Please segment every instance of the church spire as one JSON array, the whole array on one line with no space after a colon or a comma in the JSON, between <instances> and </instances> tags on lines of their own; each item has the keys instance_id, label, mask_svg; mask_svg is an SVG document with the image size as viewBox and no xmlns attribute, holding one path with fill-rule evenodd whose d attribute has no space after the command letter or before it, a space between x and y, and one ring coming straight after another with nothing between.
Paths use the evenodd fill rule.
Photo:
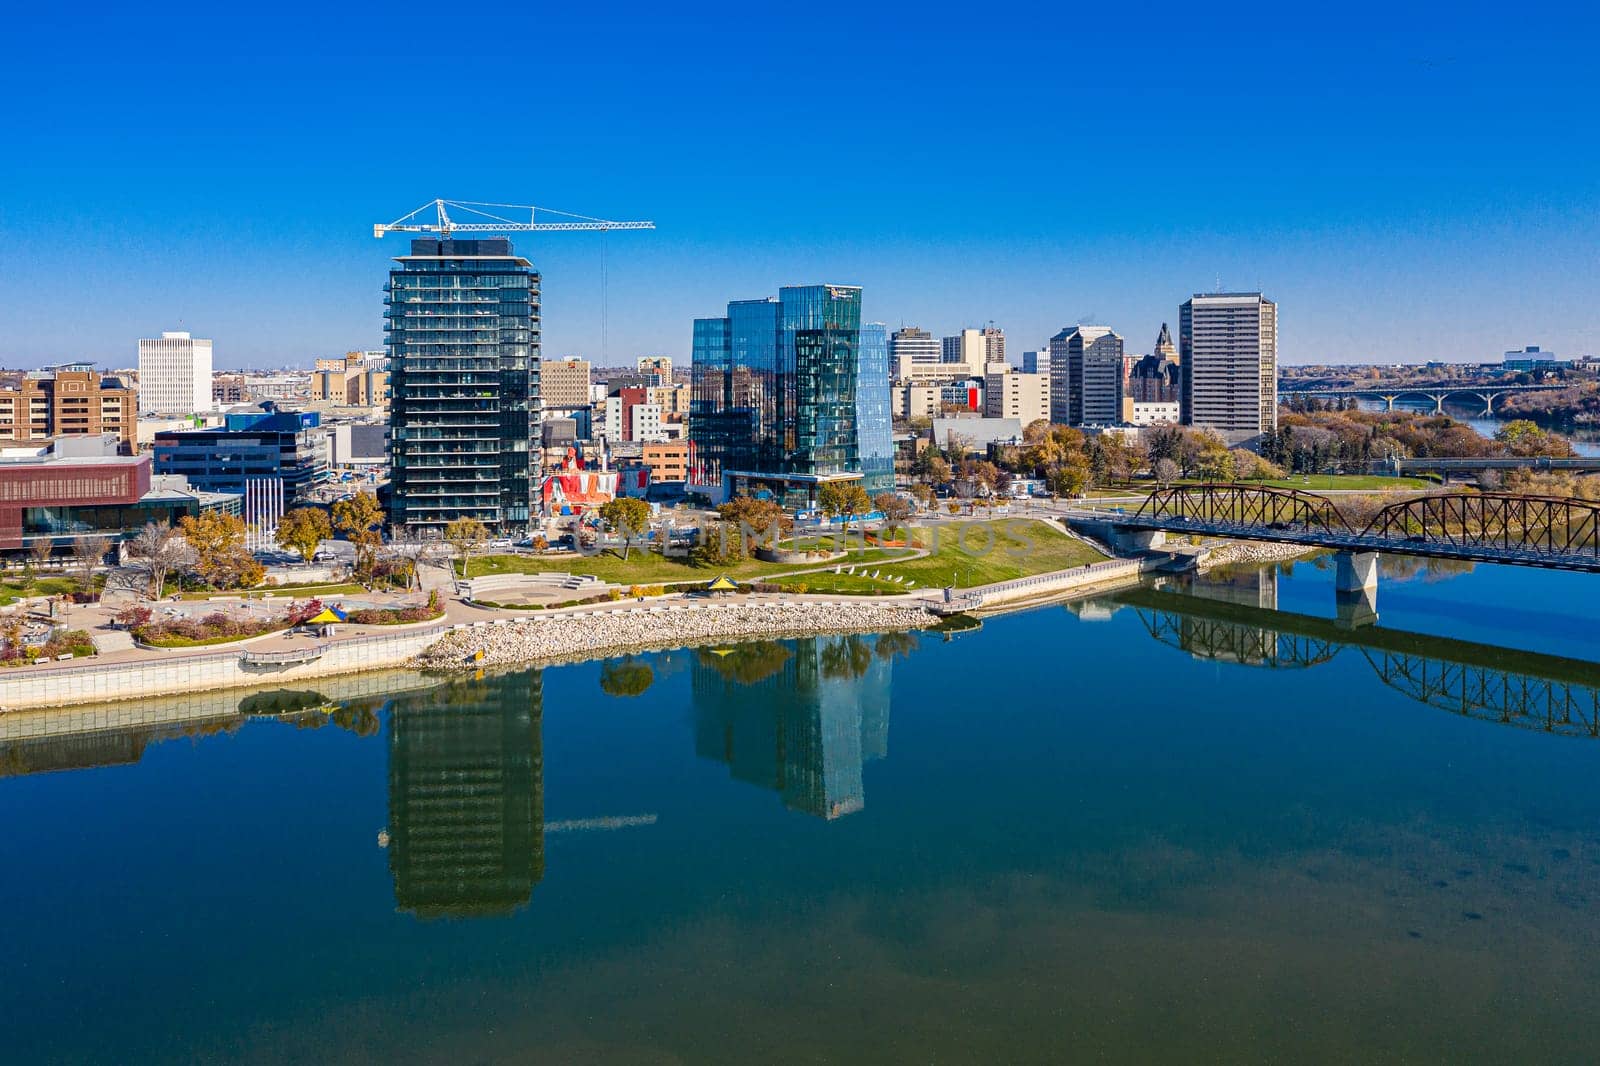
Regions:
<instances>
[{"instance_id":1,"label":"church spire","mask_svg":"<svg viewBox=\"0 0 1600 1066\"><path fill-rule=\"evenodd\" d=\"M1168 325L1163 322L1154 350L1154 354L1169 361L1176 362L1179 357L1170 335Z\"/></svg>"}]
</instances>

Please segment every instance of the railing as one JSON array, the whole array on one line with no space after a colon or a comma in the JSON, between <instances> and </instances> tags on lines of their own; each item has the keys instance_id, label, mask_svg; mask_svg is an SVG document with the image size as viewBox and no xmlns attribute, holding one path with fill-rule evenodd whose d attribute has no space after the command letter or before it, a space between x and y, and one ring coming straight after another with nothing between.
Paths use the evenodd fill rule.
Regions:
<instances>
[{"instance_id":1,"label":"railing","mask_svg":"<svg viewBox=\"0 0 1600 1066\"><path fill-rule=\"evenodd\" d=\"M327 644L319 644L312 648L278 652L263 652L247 650L240 654L240 662L245 665L265 665L288 664L307 662L321 658L331 646Z\"/></svg>"}]
</instances>

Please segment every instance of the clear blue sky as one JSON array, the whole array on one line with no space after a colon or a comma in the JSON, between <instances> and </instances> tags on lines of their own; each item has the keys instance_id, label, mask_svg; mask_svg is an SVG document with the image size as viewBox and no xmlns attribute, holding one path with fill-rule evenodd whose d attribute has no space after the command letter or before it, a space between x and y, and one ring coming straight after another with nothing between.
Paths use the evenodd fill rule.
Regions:
<instances>
[{"instance_id":1,"label":"clear blue sky","mask_svg":"<svg viewBox=\"0 0 1600 1066\"><path fill-rule=\"evenodd\" d=\"M1110 324L1141 352L1191 291L1260 288L1280 303L1285 361L1490 358L1511 345L1538 344L1563 354L1600 353L1600 150L1597 16L1589 8L1522 5L1098 5L1088 10L1002 4L504 5L504 17L460 17L447 8L249 5L249 17L209 8L13 15L1 86L8 111L0 163L0 363L13 366L80 358L130 366L137 338L181 326L215 339L219 365L278 365L381 343L381 284L405 238L372 239L370 229L434 197L538 204L599 216L655 219L657 232L609 234L609 362L658 351L687 359L691 318L792 282L861 283L869 317L945 332L995 319L1019 352L1080 318ZM518 242L545 274L545 354L601 358L600 236L548 235Z\"/></svg>"}]
</instances>

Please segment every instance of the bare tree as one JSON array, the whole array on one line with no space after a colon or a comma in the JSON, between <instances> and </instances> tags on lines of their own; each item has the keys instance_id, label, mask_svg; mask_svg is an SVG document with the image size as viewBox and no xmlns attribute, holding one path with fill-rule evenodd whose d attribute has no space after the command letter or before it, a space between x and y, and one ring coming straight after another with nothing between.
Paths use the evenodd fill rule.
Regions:
<instances>
[{"instance_id":1,"label":"bare tree","mask_svg":"<svg viewBox=\"0 0 1600 1066\"><path fill-rule=\"evenodd\" d=\"M138 567L149 575L148 596L154 600L161 596L167 576L174 571L195 565L197 558L195 551L181 531L173 527L148 523L128 544L128 554Z\"/></svg>"},{"instance_id":2,"label":"bare tree","mask_svg":"<svg viewBox=\"0 0 1600 1066\"><path fill-rule=\"evenodd\" d=\"M73 542L72 551L75 566L78 570L85 598L92 596L94 571L100 565L111 548L113 542L109 536L99 535L92 535L79 538Z\"/></svg>"},{"instance_id":3,"label":"bare tree","mask_svg":"<svg viewBox=\"0 0 1600 1066\"><path fill-rule=\"evenodd\" d=\"M52 556L54 545L53 539L48 537L38 537L28 547L29 565L36 569L42 568L50 562Z\"/></svg>"}]
</instances>

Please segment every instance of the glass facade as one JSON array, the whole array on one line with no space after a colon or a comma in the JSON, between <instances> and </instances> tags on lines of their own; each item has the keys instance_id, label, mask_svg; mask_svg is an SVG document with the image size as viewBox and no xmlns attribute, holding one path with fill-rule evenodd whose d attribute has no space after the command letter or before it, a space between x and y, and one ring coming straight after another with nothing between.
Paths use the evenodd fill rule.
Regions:
<instances>
[{"instance_id":1,"label":"glass facade","mask_svg":"<svg viewBox=\"0 0 1600 1066\"><path fill-rule=\"evenodd\" d=\"M229 416L225 428L163 432L155 435L153 446L154 473L161 475L183 475L196 490L243 494L247 483L259 479L282 479L286 499L292 506L299 494L327 476L329 467L328 441L324 434L316 431L321 419L315 413L284 413Z\"/></svg>"},{"instance_id":2,"label":"glass facade","mask_svg":"<svg viewBox=\"0 0 1600 1066\"><path fill-rule=\"evenodd\" d=\"M779 298L731 302L725 318L695 320L690 433L696 447L696 482L717 483L730 471L812 476L864 473L862 414L881 410L882 422L866 435L875 462L881 458L892 482L892 458L889 447L887 344L885 330L876 328L871 353L862 352L861 288L853 286L818 285L781 288ZM881 380L882 388L858 403L858 383Z\"/></svg>"},{"instance_id":3,"label":"glass facade","mask_svg":"<svg viewBox=\"0 0 1600 1066\"><path fill-rule=\"evenodd\" d=\"M436 529L459 517L475 517L502 534L522 530L530 519L531 486L538 473L538 453L529 447L539 421L540 278L527 260L513 254L509 239L413 241L411 251L390 274L386 316L390 356L391 460L390 522L397 526Z\"/></svg>"},{"instance_id":4,"label":"glass facade","mask_svg":"<svg viewBox=\"0 0 1600 1066\"><path fill-rule=\"evenodd\" d=\"M890 390L890 364L887 326L882 323L863 323L860 330L860 356L857 364L856 413L857 446L863 487L870 495L894 489L894 460Z\"/></svg>"}]
</instances>

